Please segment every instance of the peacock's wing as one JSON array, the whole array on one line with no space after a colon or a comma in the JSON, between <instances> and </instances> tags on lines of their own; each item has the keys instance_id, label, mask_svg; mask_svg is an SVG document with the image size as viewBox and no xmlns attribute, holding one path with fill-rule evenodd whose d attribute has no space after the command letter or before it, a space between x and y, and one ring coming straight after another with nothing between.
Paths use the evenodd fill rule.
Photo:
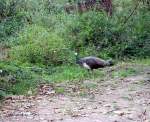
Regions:
<instances>
[{"instance_id":1,"label":"peacock's wing","mask_svg":"<svg viewBox=\"0 0 150 122\"><path fill-rule=\"evenodd\" d=\"M90 66L92 68L99 68L104 67L105 63L105 61L103 60L98 59L100 58L90 58L86 60L86 64Z\"/></svg>"}]
</instances>

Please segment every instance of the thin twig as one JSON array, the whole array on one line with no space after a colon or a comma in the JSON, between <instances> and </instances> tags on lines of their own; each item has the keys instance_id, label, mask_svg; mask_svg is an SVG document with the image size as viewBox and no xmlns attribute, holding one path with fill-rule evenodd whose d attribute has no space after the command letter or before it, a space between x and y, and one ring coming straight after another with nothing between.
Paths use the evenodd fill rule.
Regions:
<instances>
[{"instance_id":1,"label":"thin twig","mask_svg":"<svg viewBox=\"0 0 150 122\"><path fill-rule=\"evenodd\" d=\"M123 23L125 25L131 17L135 12L137 9L139 5L139 2L138 2L130 14L125 20Z\"/></svg>"}]
</instances>

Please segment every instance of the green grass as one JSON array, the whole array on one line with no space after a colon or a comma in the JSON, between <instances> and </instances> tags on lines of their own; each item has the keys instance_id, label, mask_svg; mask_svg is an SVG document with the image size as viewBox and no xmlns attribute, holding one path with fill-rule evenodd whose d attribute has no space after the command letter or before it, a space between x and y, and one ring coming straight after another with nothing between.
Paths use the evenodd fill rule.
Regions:
<instances>
[{"instance_id":1,"label":"green grass","mask_svg":"<svg viewBox=\"0 0 150 122\"><path fill-rule=\"evenodd\" d=\"M0 81L0 85L3 90L4 88L3 92L5 92L7 94L25 94L29 91L28 90L32 88L32 89L36 88L37 85L40 79L40 75L36 74L35 72L28 68L23 65L22 66L19 62L7 61L3 62L0 62L0 70L2 70Z\"/></svg>"},{"instance_id":2,"label":"green grass","mask_svg":"<svg viewBox=\"0 0 150 122\"><path fill-rule=\"evenodd\" d=\"M57 71L52 75L48 77L50 79L55 82L70 81L74 80L78 80L82 79L86 77L88 77L88 72L80 68L72 66L61 66L63 67L58 67Z\"/></svg>"},{"instance_id":3,"label":"green grass","mask_svg":"<svg viewBox=\"0 0 150 122\"><path fill-rule=\"evenodd\" d=\"M83 87L87 89L96 88L97 86L98 85L92 83L82 84L82 82L80 81L89 80L102 79L106 77L107 77L103 69L96 70L93 72L89 72L85 69L82 68L77 65L64 65L56 67L47 67L43 65L35 65L27 63L22 63L14 61L5 61L1 62L0 63L0 70L5 71L5 73L1 74L0 81L0 85L2 89L0 89L0 98L3 98L5 95L10 94L27 94L30 89L33 93L36 92L36 89L40 82L41 83L52 83L57 84L61 83L72 84L80 83L82 88ZM113 71L111 72L113 77L111 78L120 78L125 77L132 76L138 73L138 72L135 67L125 67L123 66L131 63L121 63L123 64L119 64L119 65L124 67L117 70L118 71ZM131 62L135 64L140 64L149 65L150 61L149 59L144 59L142 60L136 60ZM62 87L56 87L56 93L64 93L65 89Z\"/></svg>"},{"instance_id":4,"label":"green grass","mask_svg":"<svg viewBox=\"0 0 150 122\"><path fill-rule=\"evenodd\" d=\"M43 74L43 79L47 80L45 81L59 82L57 83L61 82L68 81L72 82L70 81L74 81L79 80L77 81L88 79L93 79L99 77L99 76L103 77L104 75L102 71L98 70L97 70L93 72L89 72L85 69L82 68L77 65L64 65L66 66L61 66L56 68L56 72L51 75Z\"/></svg>"},{"instance_id":5,"label":"green grass","mask_svg":"<svg viewBox=\"0 0 150 122\"><path fill-rule=\"evenodd\" d=\"M124 77L131 76L135 74L136 74L136 70L132 68L128 68L126 69L122 69L118 71L113 72L112 74L114 78L118 77L116 78Z\"/></svg>"},{"instance_id":6,"label":"green grass","mask_svg":"<svg viewBox=\"0 0 150 122\"><path fill-rule=\"evenodd\" d=\"M147 59L138 59L133 61L133 63L138 64L140 64L150 66L150 58L145 58Z\"/></svg>"},{"instance_id":7,"label":"green grass","mask_svg":"<svg viewBox=\"0 0 150 122\"><path fill-rule=\"evenodd\" d=\"M10 61L6 62L0 62L0 69L4 72L0 80L0 84L3 89L5 89L7 94L28 94L26 93L30 90L35 91L35 89L38 85L40 83L55 83L68 82L72 83L75 82L79 82L86 79L91 79L91 80L100 76L102 77L104 76L103 72L99 70L95 71L92 73L82 68L77 65L67 65L56 67L47 67L29 64L27 63L22 63L14 61ZM59 93L61 93L64 91L61 87L59 90L59 88L55 90ZM5 91L3 91L2 93L3 95ZM95 86L90 86L93 87Z\"/></svg>"},{"instance_id":8,"label":"green grass","mask_svg":"<svg viewBox=\"0 0 150 122\"><path fill-rule=\"evenodd\" d=\"M113 77L117 77L117 78L121 77L125 77L132 76L138 74L139 71L140 73L141 69L142 71L141 66L143 67L143 66L147 67L145 66L150 66L150 58L145 58L147 59L142 59L130 60L126 62L120 62L122 61L118 62L118 64L120 67L121 68L116 71L113 71L112 74Z\"/></svg>"}]
</instances>

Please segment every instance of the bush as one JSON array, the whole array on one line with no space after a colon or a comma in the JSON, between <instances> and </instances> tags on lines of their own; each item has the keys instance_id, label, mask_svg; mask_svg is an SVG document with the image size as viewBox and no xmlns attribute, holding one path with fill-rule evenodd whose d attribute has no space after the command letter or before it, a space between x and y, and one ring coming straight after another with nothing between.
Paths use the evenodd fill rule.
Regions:
<instances>
[{"instance_id":1,"label":"bush","mask_svg":"<svg viewBox=\"0 0 150 122\"><path fill-rule=\"evenodd\" d=\"M0 42L7 42L8 46L12 43L15 44L22 43L20 40L29 40L23 42L25 44L33 40L42 40L47 33L51 33L55 32L60 36L56 38L63 38L64 42L67 40L66 43L70 44L71 48L79 51L83 55L96 55L102 57L122 58L127 57L149 57L148 53L149 51L149 34L150 36L149 27L149 9L147 5L145 7L141 2L139 9L136 10L135 15L132 16L124 26L124 18L129 17L130 9L134 9L135 1L122 1L114 0L114 14L112 17L108 17L105 13L98 11L90 11L80 14L68 14L63 11L63 6L66 1L42 1L38 0L36 1L32 0L28 1L22 0L0 0L0 22ZM19 34L19 39L15 39L18 35L18 31L23 28L24 25L27 25L24 30L22 34L23 35ZM36 25L40 26L34 30L32 26ZM37 36L41 31L43 35ZM29 37L23 37L27 35ZM41 28L42 30L37 31ZM26 49L29 45L27 44Z\"/></svg>"},{"instance_id":2,"label":"bush","mask_svg":"<svg viewBox=\"0 0 150 122\"><path fill-rule=\"evenodd\" d=\"M17 32L23 27L25 20L24 22L25 18L25 13L22 11L20 11L22 7L21 3L19 2L22 0L17 1L11 0L0 0L0 43L6 43L12 40L8 39L13 36L16 36Z\"/></svg>"},{"instance_id":3,"label":"bush","mask_svg":"<svg viewBox=\"0 0 150 122\"><path fill-rule=\"evenodd\" d=\"M150 32L148 28L149 26L147 19L148 21L149 15L148 17L149 12L148 11L144 11L140 9L137 14L137 15L132 17L132 19L128 20L127 24L123 24L119 17L117 19L116 15L109 17L103 13L101 12L90 11L76 17L76 21L74 21L68 25L67 31L71 37L67 36L72 40L73 47L82 52L82 51L86 52L88 51L92 44L92 50L95 50L93 51L89 51L88 54L95 54L101 57L107 57L118 58L122 59L126 57L130 58L133 57L150 57L150 56L148 52L150 52L149 45L150 47L150 42L149 38Z\"/></svg>"},{"instance_id":4,"label":"bush","mask_svg":"<svg viewBox=\"0 0 150 122\"><path fill-rule=\"evenodd\" d=\"M35 26L28 27L20 34L18 38L19 46L14 47L11 52L10 57L11 55L12 59L18 60L23 62L36 63L48 65L57 65L65 63L69 63L72 62L73 58L72 57L72 53L69 49L69 46L64 40L54 33L49 32L49 31L42 27L34 25Z\"/></svg>"},{"instance_id":5,"label":"bush","mask_svg":"<svg viewBox=\"0 0 150 122\"><path fill-rule=\"evenodd\" d=\"M51 17L53 16L48 15L48 11L49 11L47 7L48 7L46 3L49 1L44 1L37 0L37 1L32 0L28 1L22 0L0 0L0 43L1 43L7 46L13 46L16 40L17 36L18 32L26 25L29 25L35 23L39 25L40 25L51 28L55 25L56 21L55 16ZM51 5L48 6L51 7Z\"/></svg>"},{"instance_id":6,"label":"bush","mask_svg":"<svg viewBox=\"0 0 150 122\"><path fill-rule=\"evenodd\" d=\"M39 77L35 77L34 72L33 72L29 69L20 65L20 63L12 61L10 62L11 61L6 62L6 61L4 62L0 62L0 67L1 71L0 76L0 87L1 85L0 92L0 96L4 96L8 94L23 94L27 92L30 88L34 88L38 85Z\"/></svg>"},{"instance_id":7,"label":"bush","mask_svg":"<svg viewBox=\"0 0 150 122\"><path fill-rule=\"evenodd\" d=\"M139 11L136 16L134 16L132 21L129 22L127 27L126 30L127 34L126 34L130 40L129 39L126 43L126 46L123 51L122 55L126 55L128 57L132 56L134 57L143 58L150 57L150 32L149 27L150 29L150 23L148 21L150 18L149 13L150 15L150 11L149 11L146 9L140 8Z\"/></svg>"},{"instance_id":8,"label":"bush","mask_svg":"<svg viewBox=\"0 0 150 122\"><path fill-rule=\"evenodd\" d=\"M115 22L104 13L100 12L93 11L89 11L89 12L84 13L81 15L77 16L76 21L69 24L67 29L68 35L72 35L68 38L72 39L72 47L76 48L78 50L85 55L86 54L90 55L92 54L97 55L101 57L107 58L108 57L113 57L113 54L110 54L113 52L114 54L116 47L114 50L114 46L118 46L117 43L121 41L117 39L120 37L118 37L119 35L123 30L121 30L117 22L115 20ZM88 49L91 48L91 50ZM118 52L118 51L119 50L115 51Z\"/></svg>"}]
</instances>

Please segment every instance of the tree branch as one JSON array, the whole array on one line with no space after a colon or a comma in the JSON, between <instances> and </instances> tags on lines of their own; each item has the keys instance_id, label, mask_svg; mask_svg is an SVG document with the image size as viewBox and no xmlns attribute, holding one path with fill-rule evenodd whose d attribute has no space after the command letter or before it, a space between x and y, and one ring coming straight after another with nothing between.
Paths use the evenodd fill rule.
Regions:
<instances>
[{"instance_id":1,"label":"tree branch","mask_svg":"<svg viewBox=\"0 0 150 122\"><path fill-rule=\"evenodd\" d=\"M132 11L129 15L130 16L126 17L125 21L122 23L125 24L128 22L129 18L130 19L137 9L139 5L139 2L138 2Z\"/></svg>"}]
</instances>

